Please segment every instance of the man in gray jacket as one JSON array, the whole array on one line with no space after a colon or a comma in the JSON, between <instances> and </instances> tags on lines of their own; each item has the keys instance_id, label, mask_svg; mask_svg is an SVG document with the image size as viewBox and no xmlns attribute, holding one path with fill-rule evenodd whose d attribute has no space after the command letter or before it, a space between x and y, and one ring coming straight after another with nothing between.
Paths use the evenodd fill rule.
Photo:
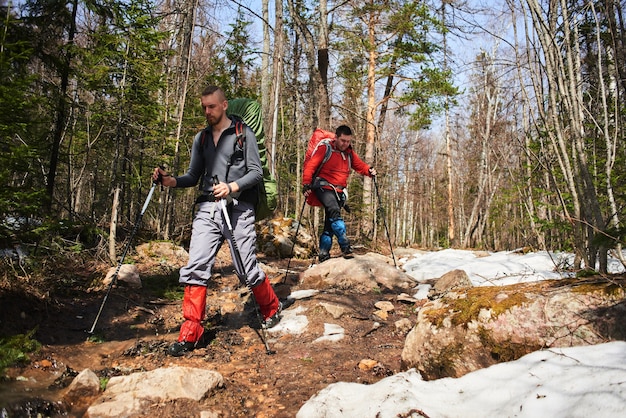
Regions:
<instances>
[{"instance_id":1,"label":"man in gray jacket","mask_svg":"<svg viewBox=\"0 0 626 418\"><path fill-rule=\"evenodd\" d=\"M251 129L244 125L246 139L241 144L237 142L236 121L229 118L226 113L228 102L222 89L216 86L209 86L202 92L201 103L209 126L195 136L192 147L190 164L186 174L175 177L156 167L152 177L167 187L193 187L201 180L200 188L203 194L198 200L197 210L193 222L188 264L180 270L179 282L185 286L183 301L183 313L185 320L181 327L178 339L168 350L170 355L179 356L195 348L204 331L201 321L205 318L206 290L217 253L224 240L228 240L234 265L240 278L244 276L255 297L263 317L263 326L267 328L275 326L280 320L281 304L264 272L259 267L255 252L256 242L254 204L256 200L256 185L262 182L262 168L256 139ZM231 237L220 207L222 199L227 199L234 236L244 266L238 265Z\"/></svg>"}]
</instances>

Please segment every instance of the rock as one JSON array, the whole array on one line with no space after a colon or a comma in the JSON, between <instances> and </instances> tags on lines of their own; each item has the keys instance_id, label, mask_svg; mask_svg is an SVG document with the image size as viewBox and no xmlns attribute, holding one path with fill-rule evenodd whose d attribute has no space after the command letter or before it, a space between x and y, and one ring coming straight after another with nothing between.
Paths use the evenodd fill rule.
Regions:
<instances>
[{"instance_id":1,"label":"rock","mask_svg":"<svg viewBox=\"0 0 626 418\"><path fill-rule=\"evenodd\" d=\"M181 267L187 264L189 256L187 251L182 247L171 242L165 241L151 241L151 242L139 245L135 249L139 261L146 262L155 262L174 267Z\"/></svg>"},{"instance_id":2,"label":"rock","mask_svg":"<svg viewBox=\"0 0 626 418\"><path fill-rule=\"evenodd\" d=\"M467 373L505 361L511 361L538 349L548 347L565 347L603 343L610 339L625 339L626 331L619 323L626 312L625 293L622 288L613 288L609 282L597 282L578 287L575 281L558 280L527 283L498 287L478 287L467 290L464 298L451 298L447 296L453 292L443 294L441 298L425 303L418 313L417 322L407 336L402 354L402 361L405 368L416 367L428 380L444 377L459 377Z\"/></svg>"},{"instance_id":3,"label":"rock","mask_svg":"<svg viewBox=\"0 0 626 418\"><path fill-rule=\"evenodd\" d=\"M142 285L137 265L133 264L122 264L118 273L117 281L121 281L127 283L134 288L141 288ZM117 269L117 267L111 267L102 283L105 285L109 285L115 272Z\"/></svg>"},{"instance_id":4,"label":"rock","mask_svg":"<svg viewBox=\"0 0 626 418\"><path fill-rule=\"evenodd\" d=\"M339 319L345 312L345 308L337 305L324 302L320 303L320 305L335 319Z\"/></svg>"},{"instance_id":5,"label":"rock","mask_svg":"<svg viewBox=\"0 0 626 418\"><path fill-rule=\"evenodd\" d=\"M278 217L260 222L256 224L257 238L257 245L258 249L267 255L277 257L292 257L304 258L309 257L314 246L314 239L301 224L298 229L298 222L292 218ZM299 233L295 238L296 229ZM294 246L294 238L296 242Z\"/></svg>"},{"instance_id":6,"label":"rock","mask_svg":"<svg viewBox=\"0 0 626 418\"><path fill-rule=\"evenodd\" d=\"M48 368L53 367L53 363L50 360L46 359L42 359L42 360L38 362L39 366L43 368Z\"/></svg>"},{"instance_id":7,"label":"rock","mask_svg":"<svg viewBox=\"0 0 626 418\"><path fill-rule=\"evenodd\" d=\"M375 310L373 314L383 321L386 321L388 318L388 313L387 311L379 310Z\"/></svg>"},{"instance_id":8,"label":"rock","mask_svg":"<svg viewBox=\"0 0 626 418\"><path fill-rule=\"evenodd\" d=\"M391 302L385 301L380 301L375 303L375 307L379 309L380 310L387 312L393 312L395 308L393 304Z\"/></svg>"},{"instance_id":9,"label":"rock","mask_svg":"<svg viewBox=\"0 0 626 418\"><path fill-rule=\"evenodd\" d=\"M279 277L281 273L279 269L272 265L264 263L259 262L259 267L265 272L269 279L270 278L278 278L282 281L282 277Z\"/></svg>"},{"instance_id":10,"label":"rock","mask_svg":"<svg viewBox=\"0 0 626 418\"><path fill-rule=\"evenodd\" d=\"M402 318L394 323L396 330L402 334L406 334L410 331L413 326L411 322L408 318Z\"/></svg>"},{"instance_id":11,"label":"rock","mask_svg":"<svg viewBox=\"0 0 626 418\"><path fill-rule=\"evenodd\" d=\"M371 370L379 363L375 360L369 359L364 359L360 361L358 365L359 369L365 371Z\"/></svg>"},{"instance_id":12,"label":"rock","mask_svg":"<svg viewBox=\"0 0 626 418\"><path fill-rule=\"evenodd\" d=\"M363 255L356 255L350 259L344 259L343 257L333 258L323 263L313 266L300 275L300 281L303 286L319 289L330 289L343 290L354 293L367 293L380 288L401 292L411 288L415 285L415 281L412 277L390 265L391 261L387 257L371 253Z\"/></svg>"},{"instance_id":13,"label":"rock","mask_svg":"<svg viewBox=\"0 0 626 418\"><path fill-rule=\"evenodd\" d=\"M405 293L400 293L396 298L398 302L413 303L417 303L418 301L419 300Z\"/></svg>"},{"instance_id":14,"label":"rock","mask_svg":"<svg viewBox=\"0 0 626 418\"><path fill-rule=\"evenodd\" d=\"M147 372L136 373L126 376L113 377L109 381L103 396L90 406L85 417L111 417L130 416L141 413L143 406L158 402L167 402L179 399L190 399L199 401L215 388L223 386L224 381L222 375L215 371L185 367L173 367L169 368L162 368Z\"/></svg>"},{"instance_id":15,"label":"rock","mask_svg":"<svg viewBox=\"0 0 626 418\"><path fill-rule=\"evenodd\" d=\"M457 269L449 272L440 277L436 282L433 288L432 288L429 296L435 297L451 291L457 291L467 289L473 287L471 280L465 271Z\"/></svg>"},{"instance_id":16,"label":"rock","mask_svg":"<svg viewBox=\"0 0 626 418\"><path fill-rule=\"evenodd\" d=\"M239 309L238 305L230 301L225 301L220 307L220 314L225 315L237 312Z\"/></svg>"},{"instance_id":17,"label":"rock","mask_svg":"<svg viewBox=\"0 0 626 418\"><path fill-rule=\"evenodd\" d=\"M100 393L100 382L98 377L94 372L89 369L85 369L74 378L62 398L64 403L74 409L80 409L90 404Z\"/></svg>"}]
</instances>

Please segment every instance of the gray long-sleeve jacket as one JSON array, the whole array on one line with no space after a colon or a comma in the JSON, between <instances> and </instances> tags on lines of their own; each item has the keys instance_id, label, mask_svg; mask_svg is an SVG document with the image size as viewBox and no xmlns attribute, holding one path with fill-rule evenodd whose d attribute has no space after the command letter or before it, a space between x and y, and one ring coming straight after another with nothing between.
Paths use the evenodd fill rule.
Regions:
<instances>
[{"instance_id":1,"label":"gray long-sleeve jacket","mask_svg":"<svg viewBox=\"0 0 626 418\"><path fill-rule=\"evenodd\" d=\"M213 140L211 128L198 133L195 137L193 142L189 167L184 175L176 177L177 187L194 187L203 176L205 176L199 189L205 193L212 191L211 178L216 175L221 182L237 182L241 192L241 199L254 203L256 196L252 191L253 187L262 181L263 173L256 138L252 130L244 125L245 139L243 149L236 144L235 121L231 117L231 125L222 134L216 147ZM228 178L226 178L228 164L232 161L232 164L228 170Z\"/></svg>"}]
</instances>

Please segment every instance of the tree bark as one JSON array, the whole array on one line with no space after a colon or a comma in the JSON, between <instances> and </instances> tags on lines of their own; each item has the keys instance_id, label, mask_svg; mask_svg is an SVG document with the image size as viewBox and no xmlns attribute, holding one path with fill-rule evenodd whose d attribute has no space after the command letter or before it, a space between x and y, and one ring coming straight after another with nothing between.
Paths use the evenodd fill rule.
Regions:
<instances>
[{"instance_id":1,"label":"tree bark","mask_svg":"<svg viewBox=\"0 0 626 418\"><path fill-rule=\"evenodd\" d=\"M268 159L270 164L270 171L273 177L278 178L276 167L277 143L277 131L279 115L278 116L282 86L283 65L284 33L282 2L276 0L275 17L275 25L274 48L272 71L273 76L272 83L272 96L269 109L271 116L271 128L267 137L271 139L268 148L270 151L270 155Z\"/></svg>"},{"instance_id":2,"label":"tree bark","mask_svg":"<svg viewBox=\"0 0 626 418\"><path fill-rule=\"evenodd\" d=\"M68 39L65 57L60 67L61 73L61 80L59 94L59 100L53 134L52 147L50 153L50 160L49 169L47 175L46 187L48 200L44 206L47 211L51 211L54 198L54 193L57 169L59 160L60 145L65 131L65 127L67 120L67 99L66 97L69 84L72 56L73 58L72 50L76 29L76 20L78 4L78 0L72 0L72 10L70 24L68 31Z\"/></svg>"},{"instance_id":3,"label":"tree bark","mask_svg":"<svg viewBox=\"0 0 626 418\"><path fill-rule=\"evenodd\" d=\"M376 37L376 26L378 23L378 17L376 12L371 11L368 17L368 57L367 80L367 102L366 125L366 145L364 157L364 161L369 164L374 163L374 155L376 136L375 114L376 110L376 91L375 86L377 62L378 55ZM365 177L363 185L362 201L365 208L372 208L369 210L364 210L361 222L361 231L367 238L374 239L373 235L375 230L373 223L376 207L376 203L373 198L372 187L372 182L369 177Z\"/></svg>"},{"instance_id":4,"label":"tree bark","mask_svg":"<svg viewBox=\"0 0 626 418\"><path fill-rule=\"evenodd\" d=\"M119 187L114 190L113 202L111 210L111 216L109 232L109 258L112 263L115 264L117 259L116 252L116 240L117 224L119 203L120 189Z\"/></svg>"},{"instance_id":5,"label":"tree bark","mask_svg":"<svg viewBox=\"0 0 626 418\"><path fill-rule=\"evenodd\" d=\"M586 267L595 268L597 258L599 254L600 271L606 271L606 248L598 248L595 242L596 231L605 229L598 199L588 165L584 142L586 136L580 61L581 57L578 47L578 24L576 19L570 19L567 5L564 0L549 0L549 6L546 10L535 0L527 0L536 33L542 48L542 52L545 57L544 68L548 83L548 107L544 109L538 107L550 129L546 129L561 171L565 178L574 211L574 218L570 218L565 204L563 204L564 216L575 224L576 250ZM554 39L562 39L562 43L556 44Z\"/></svg>"}]
</instances>

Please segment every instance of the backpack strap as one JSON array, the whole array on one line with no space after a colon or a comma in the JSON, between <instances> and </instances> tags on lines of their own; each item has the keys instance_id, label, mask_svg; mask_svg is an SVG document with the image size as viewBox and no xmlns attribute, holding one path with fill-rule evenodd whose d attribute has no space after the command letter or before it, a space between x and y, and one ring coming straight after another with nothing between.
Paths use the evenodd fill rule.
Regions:
<instances>
[{"instance_id":1,"label":"backpack strap","mask_svg":"<svg viewBox=\"0 0 626 418\"><path fill-rule=\"evenodd\" d=\"M243 145L245 141L246 137L244 131L244 126L242 121L236 120L235 122L235 126L236 140L239 146L243 149Z\"/></svg>"},{"instance_id":2,"label":"backpack strap","mask_svg":"<svg viewBox=\"0 0 626 418\"><path fill-rule=\"evenodd\" d=\"M204 160L205 156L205 142L207 130L210 127L206 127L201 131L200 136L200 151L203 158ZM207 169L208 166L206 161L204 161L204 172L200 181L200 185L199 187L201 191L203 190L204 182L205 178L208 176Z\"/></svg>"},{"instance_id":3,"label":"backpack strap","mask_svg":"<svg viewBox=\"0 0 626 418\"><path fill-rule=\"evenodd\" d=\"M227 167L226 174L224 181L228 183L228 177L230 169L233 163L233 158L236 152L238 144L244 154L244 162L247 164L245 149L244 145L246 138L243 122L239 120L235 120L235 130L236 138L233 144L233 152L230 157L228 161Z\"/></svg>"},{"instance_id":4,"label":"backpack strap","mask_svg":"<svg viewBox=\"0 0 626 418\"><path fill-rule=\"evenodd\" d=\"M243 144L245 141L245 135L242 121L236 120L235 127L236 136L236 140L240 147L243 148ZM206 135L206 131L207 127L201 131L201 135L200 144L201 149L204 149L204 144Z\"/></svg>"},{"instance_id":5,"label":"backpack strap","mask_svg":"<svg viewBox=\"0 0 626 418\"><path fill-rule=\"evenodd\" d=\"M322 140L317 146L315 152L314 150L313 154L317 151L317 147L318 147L322 144L324 144L326 148L324 157L322 161L318 166L315 171L312 177L313 182L317 176L318 176L321 170L323 165L329 160L332 153L332 148L330 144L330 141L324 140Z\"/></svg>"},{"instance_id":6,"label":"backpack strap","mask_svg":"<svg viewBox=\"0 0 626 418\"><path fill-rule=\"evenodd\" d=\"M211 127L209 126L208 126L201 130L200 146L201 150L204 150L205 144L205 140L207 132L207 130Z\"/></svg>"},{"instance_id":7,"label":"backpack strap","mask_svg":"<svg viewBox=\"0 0 626 418\"><path fill-rule=\"evenodd\" d=\"M230 168L233 163L234 156L237 151L237 147L239 147L243 154L243 160L247 170L247 148L245 144L247 138L245 129L247 125L240 119L235 119L235 130L236 138L233 144L233 152L228 162L225 182L228 182L228 175ZM262 189L264 192L264 177L256 186L250 189L239 192L240 194L239 199L255 204L255 211L256 209L256 205L259 201Z\"/></svg>"},{"instance_id":8,"label":"backpack strap","mask_svg":"<svg viewBox=\"0 0 626 418\"><path fill-rule=\"evenodd\" d=\"M244 145L246 138L243 122L239 120L235 120L235 129L236 139L233 144L233 152L229 158L227 166L226 177L223 181L227 182L229 172L230 168L233 163L233 158L236 151L237 145L243 150L244 154L244 161L245 159L245 149ZM205 142L206 134L207 127L201 131L200 146L203 153L204 153ZM206 170L208 166L205 161L205 172L204 176L206 176Z\"/></svg>"}]
</instances>

